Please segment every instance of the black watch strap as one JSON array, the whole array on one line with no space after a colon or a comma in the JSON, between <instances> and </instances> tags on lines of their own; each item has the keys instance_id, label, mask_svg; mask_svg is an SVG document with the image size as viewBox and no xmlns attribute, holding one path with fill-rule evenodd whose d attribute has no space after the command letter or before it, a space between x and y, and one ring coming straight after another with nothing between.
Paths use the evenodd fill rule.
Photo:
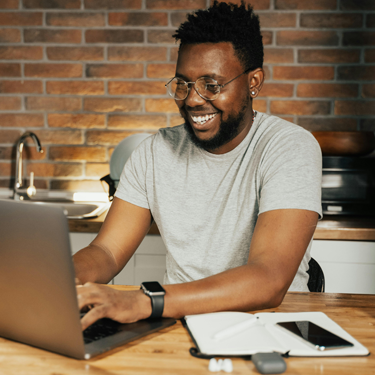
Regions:
<instances>
[{"instance_id":1,"label":"black watch strap","mask_svg":"<svg viewBox=\"0 0 375 375\"><path fill-rule=\"evenodd\" d=\"M164 295L153 295L155 296L150 295L152 307L152 313L150 317L151 318L158 318L162 317L163 312L164 308Z\"/></svg>"},{"instance_id":2,"label":"black watch strap","mask_svg":"<svg viewBox=\"0 0 375 375\"><path fill-rule=\"evenodd\" d=\"M153 281L151 282L144 282L141 284L141 288L146 295L151 299L152 312L149 318L158 318L162 317L163 312L164 308L164 299L165 291L163 287L161 286L159 282Z\"/></svg>"}]
</instances>

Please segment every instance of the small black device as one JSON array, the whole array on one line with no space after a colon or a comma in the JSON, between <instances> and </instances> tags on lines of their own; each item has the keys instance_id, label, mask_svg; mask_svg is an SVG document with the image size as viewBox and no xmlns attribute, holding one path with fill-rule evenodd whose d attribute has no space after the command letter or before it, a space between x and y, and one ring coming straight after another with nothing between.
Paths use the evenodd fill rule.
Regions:
<instances>
[{"instance_id":1,"label":"small black device","mask_svg":"<svg viewBox=\"0 0 375 375\"><path fill-rule=\"evenodd\" d=\"M324 215L356 215L373 217L375 212L375 157L354 157L332 156L323 156L322 183L322 209Z\"/></svg>"},{"instance_id":2,"label":"small black device","mask_svg":"<svg viewBox=\"0 0 375 375\"><path fill-rule=\"evenodd\" d=\"M314 348L321 351L325 350L341 348L354 346L353 344L342 338L309 321L296 321L294 322L281 322L277 323L277 325L291 332L307 342L314 346Z\"/></svg>"},{"instance_id":3,"label":"small black device","mask_svg":"<svg viewBox=\"0 0 375 375\"><path fill-rule=\"evenodd\" d=\"M255 366L258 371L262 374L280 374L285 372L287 366L284 360L279 353L272 352L274 353L257 353L252 355L251 359Z\"/></svg>"},{"instance_id":4,"label":"small black device","mask_svg":"<svg viewBox=\"0 0 375 375\"><path fill-rule=\"evenodd\" d=\"M144 282L141 284L141 288L145 294L151 298L152 309L152 313L150 317L151 318L158 318L162 317L162 315L164 307L164 301L165 289L161 286L159 282L155 281L150 281L152 282Z\"/></svg>"}]
</instances>

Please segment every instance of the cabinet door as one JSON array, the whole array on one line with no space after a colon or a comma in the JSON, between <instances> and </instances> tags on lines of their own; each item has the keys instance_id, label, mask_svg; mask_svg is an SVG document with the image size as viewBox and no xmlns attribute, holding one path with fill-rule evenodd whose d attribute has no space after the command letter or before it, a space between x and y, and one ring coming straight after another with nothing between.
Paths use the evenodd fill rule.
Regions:
<instances>
[{"instance_id":1,"label":"cabinet door","mask_svg":"<svg viewBox=\"0 0 375 375\"><path fill-rule=\"evenodd\" d=\"M347 293L370 294L375 294L375 242L359 241L314 240L312 247L311 256L316 259L322 268L325 276L325 291L329 293Z\"/></svg>"},{"instance_id":2,"label":"cabinet door","mask_svg":"<svg viewBox=\"0 0 375 375\"><path fill-rule=\"evenodd\" d=\"M144 281L156 281L163 283L164 274L166 269L166 249L164 243L159 235L147 235L144 239L135 253L126 266L114 279L114 284L121 285L139 285Z\"/></svg>"}]
</instances>

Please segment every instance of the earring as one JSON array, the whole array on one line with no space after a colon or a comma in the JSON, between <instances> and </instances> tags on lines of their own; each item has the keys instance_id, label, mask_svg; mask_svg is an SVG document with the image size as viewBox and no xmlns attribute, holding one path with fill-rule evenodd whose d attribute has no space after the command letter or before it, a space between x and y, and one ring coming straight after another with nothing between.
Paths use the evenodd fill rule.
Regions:
<instances>
[{"instance_id":1,"label":"earring","mask_svg":"<svg viewBox=\"0 0 375 375\"><path fill-rule=\"evenodd\" d=\"M253 96L256 96L257 94L257 90L255 87L251 92L252 97Z\"/></svg>"}]
</instances>

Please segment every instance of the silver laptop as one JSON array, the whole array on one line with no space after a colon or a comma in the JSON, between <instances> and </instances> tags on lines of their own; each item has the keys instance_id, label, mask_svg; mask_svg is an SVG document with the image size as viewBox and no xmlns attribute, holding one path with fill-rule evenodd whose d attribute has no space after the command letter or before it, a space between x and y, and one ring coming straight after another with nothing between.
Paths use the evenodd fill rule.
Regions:
<instances>
[{"instance_id":1,"label":"silver laptop","mask_svg":"<svg viewBox=\"0 0 375 375\"><path fill-rule=\"evenodd\" d=\"M6 338L79 359L86 359L174 324L176 320L164 318L145 320L129 324L121 324L108 319L103 319L84 332L90 336L85 338L82 332L74 278L74 270L71 254L67 219L60 208L9 200L0 200L0 336Z\"/></svg>"}]
</instances>

